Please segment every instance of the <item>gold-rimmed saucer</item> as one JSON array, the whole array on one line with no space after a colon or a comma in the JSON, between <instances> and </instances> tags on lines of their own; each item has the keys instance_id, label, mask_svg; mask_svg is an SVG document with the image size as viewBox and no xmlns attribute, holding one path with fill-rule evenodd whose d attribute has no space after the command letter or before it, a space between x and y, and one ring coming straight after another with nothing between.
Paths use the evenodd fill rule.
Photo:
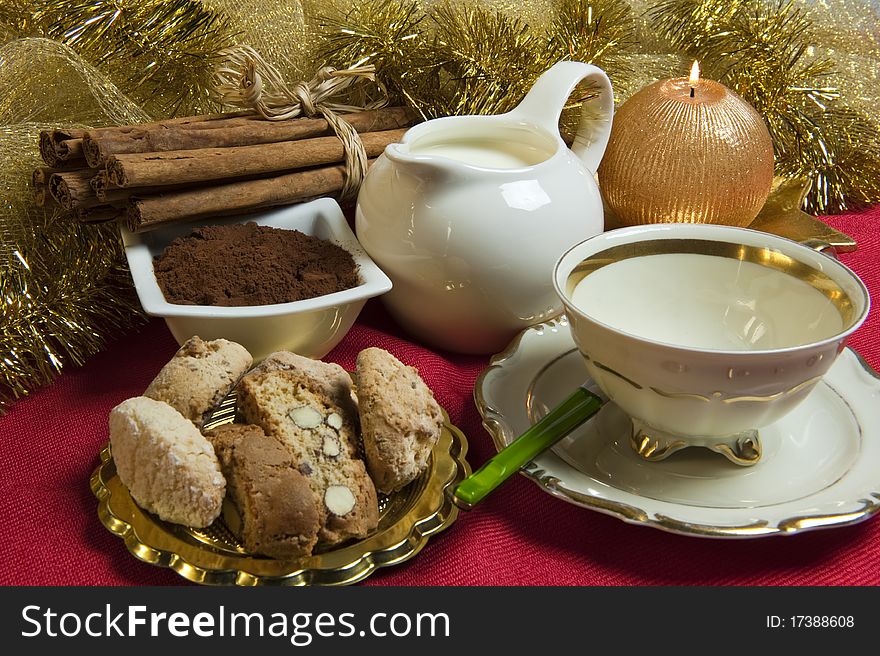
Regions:
<instances>
[{"instance_id":1,"label":"gold-rimmed saucer","mask_svg":"<svg viewBox=\"0 0 880 656\"><path fill-rule=\"evenodd\" d=\"M852 349L846 349L807 399L782 419L764 429L765 449L761 462L745 470L704 449L689 449L660 462L647 462L637 456L630 445L631 427L622 411L610 402L592 419L528 464L522 472L548 493L576 505L613 515L627 522L692 536L724 538L752 538L848 525L862 521L880 511L880 406L875 402L880 392L880 377ZM587 379L587 372L571 336L565 316L525 329L506 351L495 356L474 387L477 406L498 450L503 448Z\"/></svg>"},{"instance_id":2,"label":"gold-rimmed saucer","mask_svg":"<svg viewBox=\"0 0 880 656\"><path fill-rule=\"evenodd\" d=\"M122 539L131 554L144 562L171 569L190 581L210 585L346 585L361 581L377 569L401 563L417 555L431 537L446 529L456 520L459 511L449 500L447 492L471 472L465 457L468 446L464 433L450 423L444 411L446 420L440 437L432 452L428 468L420 477L395 494L379 497L380 518L377 530L367 537L306 558L282 560L247 553L221 518L205 529L196 529L165 522L138 506L118 477L109 444L101 451L101 462L90 478L91 489L98 499L98 516L108 530ZM231 395L204 425L206 430L232 421L235 414L235 398Z\"/></svg>"}]
</instances>

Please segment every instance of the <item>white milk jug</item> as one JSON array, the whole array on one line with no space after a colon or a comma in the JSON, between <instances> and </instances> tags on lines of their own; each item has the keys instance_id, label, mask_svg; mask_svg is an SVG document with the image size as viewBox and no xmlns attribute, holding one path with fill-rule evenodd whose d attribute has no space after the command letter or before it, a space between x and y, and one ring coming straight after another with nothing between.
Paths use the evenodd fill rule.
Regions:
<instances>
[{"instance_id":1,"label":"white milk jug","mask_svg":"<svg viewBox=\"0 0 880 656\"><path fill-rule=\"evenodd\" d=\"M356 210L356 232L365 249L393 281L393 289L382 298L393 315L412 334L433 346L468 353L499 352L521 329L554 316L563 309L552 284L552 268L565 249L603 231L603 204L594 177L609 137L613 108L612 90L605 72L591 65L566 60L545 71L515 110L497 116L457 116L429 120L408 130L399 144L390 144L369 171L361 187ZM559 135L558 124L563 105L580 80L590 79L599 95L585 104L576 138L570 150Z\"/></svg>"}]
</instances>

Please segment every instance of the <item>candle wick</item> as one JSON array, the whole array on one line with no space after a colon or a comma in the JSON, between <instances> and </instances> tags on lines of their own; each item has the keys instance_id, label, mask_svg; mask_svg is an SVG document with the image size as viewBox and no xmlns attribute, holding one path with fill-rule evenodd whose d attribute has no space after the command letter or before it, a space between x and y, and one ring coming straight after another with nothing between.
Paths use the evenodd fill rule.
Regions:
<instances>
[{"instance_id":1,"label":"candle wick","mask_svg":"<svg viewBox=\"0 0 880 656\"><path fill-rule=\"evenodd\" d=\"M695 92L695 90L693 86L691 86L690 89L690 97L693 98L694 98Z\"/></svg>"}]
</instances>

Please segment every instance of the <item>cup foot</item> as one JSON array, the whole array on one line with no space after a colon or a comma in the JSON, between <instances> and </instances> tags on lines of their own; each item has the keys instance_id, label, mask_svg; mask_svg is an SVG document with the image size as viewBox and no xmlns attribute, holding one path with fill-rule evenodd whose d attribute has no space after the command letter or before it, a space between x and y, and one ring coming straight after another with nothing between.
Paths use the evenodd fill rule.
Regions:
<instances>
[{"instance_id":1,"label":"cup foot","mask_svg":"<svg viewBox=\"0 0 880 656\"><path fill-rule=\"evenodd\" d=\"M632 431L630 443L635 453L645 460L653 462L663 460L676 452L689 447L704 447L723 455L731 462L740 466L752 466L760 461L762 450L758 432L754 429L731 435L702 438L689 437L684 438L652 427L638 419L632 417Z\"/></svg>"}]
</instances>

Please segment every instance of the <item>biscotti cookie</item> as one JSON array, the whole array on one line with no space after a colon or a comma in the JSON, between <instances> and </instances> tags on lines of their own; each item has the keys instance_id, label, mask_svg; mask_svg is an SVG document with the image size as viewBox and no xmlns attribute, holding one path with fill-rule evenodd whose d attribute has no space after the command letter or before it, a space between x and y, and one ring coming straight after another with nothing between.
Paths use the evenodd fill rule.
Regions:
<instances>
[{"instance_id":1,"label":"biscotti cookie","mask_svg":"<svg viewBox=\"0 0 880 656\"><path fill-rule=\"evenodd\" d=\"M144 396L168 403L198 427L202 426L206 414L220 403L252 363L252 356L242 345L222 339L205 341L196 336L184 343L174 356L162 369L144 393Z\"/></svg>"},{"instance_id":2,"label":"biscotti cookie","mask_svg":"<svg viewBox=\"0 0 880 656\"><path fill-rule=\"evenodd\" d=\"M378 490L386 494L399 489L413 480L426 468L429 456L440 435L444 420L442 412L433 395L414 368L405 366L387 351L377 348L369 348L360 352L357 359L358 394L362 435L368 469Z\"/></svg>"},{"instance_id":3,"label":"biscotti cookie","mask_svg":"<svg viewBox=\"0 0 880 656\"><path fill-rule=\"evenodd\" d=\"M241 529L237 533L248 552L279 558L291 558L310 555L317 540L321 517L308 481L295 467L292 456L277 440L266 435L257 425L226 424L204 434L214 447L227 483L228 494L238 511Z\"/></svg>"},{"instance_id":4,"label":"biscotti cookie","mask_svg":"<svg viewBox=\"0 0 880 656\"><path fill-rule=\"evenodd\" d=\"M245 377L256 376L270 371L285 370L295 371L310 381L310 388L325 394L348 413L353 421L357 421L357 402L352 389L352 379L346 370L339 365L309 358L287 351L279 351L270 354L262 362L247 373Z\"/></svg>"},{"instance_id":5,"label":"biscotti cookie","mask_svg":"<svg viewBox=\"0 0 880 656\"><path fill-rule=\"evenodd\" d=\"M247 422L261 426L266 433L279 440L290 452L299 470L308 479L323 513L323 525L319 532L319 543L334 544L353 537L364 537L378 525L378 506L375 488L362 461L358 459L355 428L329 396L310 388L310 381L293 370L277 370L246 378L241 382L239 408Z\"/></svg>"},{"instance_id":6,"label":"biscotti cookie","mask_svg":"<svg viewBox=\"0 0 880 656\"><path fill-rule=\"evenodd\" d=\"M123 402L110 411L109 422L111 450L118 475L138 505L167 521L199 528L209 526L220 514L226 484L212 446L191 422L166 403L143 397L134 397Z\"/></svg>"}]
</instances>

